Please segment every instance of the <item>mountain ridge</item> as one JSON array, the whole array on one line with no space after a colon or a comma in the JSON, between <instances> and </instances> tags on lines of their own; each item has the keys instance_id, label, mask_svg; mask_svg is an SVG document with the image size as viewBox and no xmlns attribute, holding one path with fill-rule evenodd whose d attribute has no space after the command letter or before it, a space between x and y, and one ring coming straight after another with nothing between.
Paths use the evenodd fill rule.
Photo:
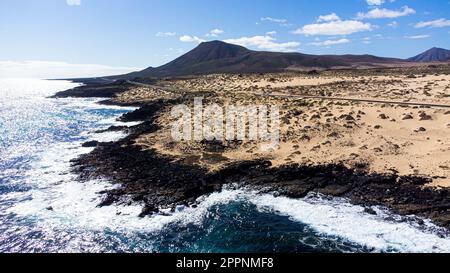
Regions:
<instances>
[{"instance_id":1,"label":"mountain ridge","mask_svg":"<svg viewBox=\"0 0 450 273\"><path fill-rule=\"evenodd\" d=\"M254 51L241 46L227 43L221 41L201 42L197 47L176 59L166 64L156 68L152 67L147 68L141 71L131 73L121 76L122 79L141 77L164 77L222 73L263 73L280 72L294 70L314 70L340 68L349 68L380 67L387 66L394 63L406 62L400 59L379 57L371 55L313 55L293 52L293 53L270 52L264 51Z\"/></svg>"},{"instance_id":2,"label":"mountain ridge","mask_svg":"<svg viewBox=\"0 0 450 273\"><path fill-rule=\"evenodd\" d=\"M449 61L450 59L450 50L445 49L441 48L434 47L416 56L409 58L408 60L416 62L432 62Z\"/></svg>"},{"instance_id":3,"label":"mountain ridge","mask_svg":"<svg viewBox=\"0 0 450 273\"><path fill-rule=\"evenodd\" d=\"M414 62L426 62L424 61L413 61L417 56L406 60L404 59L380 57L368 54L362 55L354 55L350 54L342 55L314 55L295 52L289 53L261 51L256 51L248 49L242 46L231 44L221 41L201 42L197 47L183 55L168 63L158 67L149 67L143 70L115 77L116 79L151 78L169 77L210 74L225 73L273 73L289 71L304 71L334 69L355 69L396 67L414 64ZM445 49L434 48L429 50L436 51L436 49L440 51ZM450 50L448 56L450 59Z\"/></svg>"}]
</instances>

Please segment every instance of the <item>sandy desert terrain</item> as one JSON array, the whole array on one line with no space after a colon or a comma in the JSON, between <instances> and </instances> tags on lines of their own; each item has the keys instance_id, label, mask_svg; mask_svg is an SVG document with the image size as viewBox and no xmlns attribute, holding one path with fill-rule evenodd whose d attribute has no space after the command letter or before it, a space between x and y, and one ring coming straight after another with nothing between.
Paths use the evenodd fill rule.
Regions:
<instances>
[{"instance_id":1,"label":"sandy desert terrain","mask_svg":"<svg viewBox=\"0 0 450 273\"><path fill-rule=\"evenodd\" d=\"M385 70L358 70L248 75L213 75L161 81L152 86L139 86L119 95L114 101L125 103L175 98L183 94L204 97L206 102L222 105L279 105L281 117L281 141L279 149L268 152L261 152L256 142L223 143L225 148L218 150L210 150L201 142L173 142L170 133L172 121L169 108L158 117L158 124L163 128L155 134L142 135L135 144L145 149L155 149L162 154L175 156L178 160L204 166L214 170L234 161L263 158L271 160L274 166L293 163L316 165L331 163L342 163L353 168L363 168L374 173L396 173L400 175L421 175L433 178L432 186L450 187L450 66L404 68ZM417 106L400 103L417 103ZM364 101L354 101L345 99L360 99Z\"/></svg>"}]
</instances>

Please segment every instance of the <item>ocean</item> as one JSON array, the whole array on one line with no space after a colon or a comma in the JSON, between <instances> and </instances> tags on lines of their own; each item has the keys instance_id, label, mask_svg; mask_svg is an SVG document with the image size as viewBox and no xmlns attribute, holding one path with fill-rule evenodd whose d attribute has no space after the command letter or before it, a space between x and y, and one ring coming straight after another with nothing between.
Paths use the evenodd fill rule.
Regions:
<instances>
[{"instance_id":1,"label":"ocean","mask_svg":"<svg viewBox=\"0 0 450 273\"><path fill-rule=\"evenodd\" d=\"M197 208L179 207L175 212L143 218L138 217L143 205L97 207L103 197L99 192L117 186L106 180L98 180L81 183L70 171L70 160L93 149L81 147L82 143L90 140L111 141L125 137L121 132L94 133L112 125L134 125L117 122L117 117L135 108L99 105L100 99L53 99L47 98L55 93L79 85L68 81L55 81L24 79L0 79L0 252L133 252L194 253L199 252L218 253L243 252L247 253L352 252L450 252L450 235L424 218L425 225L419 226L408 217L399 216L382 207L372 207L378 213L374 215L365 212L363 207L350 204L347 200L312 194L303 199L295 200L273 194L261 194L249 188L240 188L236 185L229 185L220 192L201 197Z\"/></svg>"}]
</instances>

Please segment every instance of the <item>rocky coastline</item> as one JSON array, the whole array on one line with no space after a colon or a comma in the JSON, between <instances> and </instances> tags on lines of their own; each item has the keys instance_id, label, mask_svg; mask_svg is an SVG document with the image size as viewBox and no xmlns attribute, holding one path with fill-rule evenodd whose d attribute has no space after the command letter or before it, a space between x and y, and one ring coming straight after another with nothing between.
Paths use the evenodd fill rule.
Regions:
<instances>
[{"instance_id":1,"label":"rocky coastline","mask_svg":"<svg viewBox=\"0 0 450 273\"><path fill-rule=\"evenodd\" d=\"M312 191L331 196L347 198L351 203L365 206L368 213L375 213L369 206L378 205L384 206L401 215L414 215L430 219L438 225L450 229L450 190L446 188L434 188L426 186L433 178L422 176L404 176L393 173L373 173L366 170L363 166L350 168L340 163L319 165L313 164L285 164L281 166L272 166L271 162L263 159L231 162L218 170L212 171L184 160L179 160L168 155L162 155L151 149L143 150L136 146L136 139L143 134L152 134L161 129L156 120L162 109L186 100L186 95L171 99L162 99L135 104L120 103L110 99L101 103L125 106L140 106L138 110L122 115L120 121L144 121L140 124L129 128L112 127L108 130L126 130L128 136L116 142L100 143L87 143L86 146L95 147L92 152L73 160L73 171L79 175L81 182L96 178L105 178L120 186L102 193L105 197L99 206L107 206L113 204L130 204L134 202L144 203L144 207L140 216L144 217L159 212L159 208L174 208L179 205L195 206L197 197L220 190L224 185L236 183L242 186L249 186L264 192L275 192L280 195L293 198L302 198ZM127 82L117 82L110 84L87 84L81 87L59 93L55 97L112 97L123 92L127 92L131 87ZM204 144L205 152L221 152L224 148L223 143L209 142ZM416 219L420 225L421 219Z\"/></svg>"}]
</instances>

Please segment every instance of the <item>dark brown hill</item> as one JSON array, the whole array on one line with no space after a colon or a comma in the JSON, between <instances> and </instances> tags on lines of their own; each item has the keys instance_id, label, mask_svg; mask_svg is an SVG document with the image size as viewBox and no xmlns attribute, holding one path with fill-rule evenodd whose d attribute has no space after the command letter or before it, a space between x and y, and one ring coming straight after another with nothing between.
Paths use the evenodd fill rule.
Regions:
<instances>
[{"instance_id":1,"label":"dark brown hill","mask_svg":"<svg viewBox=\"0 0 450 273\"><path fill-rule=\"evenodd\" d=\"M156 68L150 67L141 71L128 74L120 77L125 79L151 77L163 77L221 73L267 73L294 70L331 69L340 68L369 68L393 66L397 64L406 63L407 61L398 59L377 57L370 55L310 55L299 53L285 53L254 51L248 49L244 47L219 41L203 42L193 50L174 60L162 66Z\"/></svg>"}]
</instances>

